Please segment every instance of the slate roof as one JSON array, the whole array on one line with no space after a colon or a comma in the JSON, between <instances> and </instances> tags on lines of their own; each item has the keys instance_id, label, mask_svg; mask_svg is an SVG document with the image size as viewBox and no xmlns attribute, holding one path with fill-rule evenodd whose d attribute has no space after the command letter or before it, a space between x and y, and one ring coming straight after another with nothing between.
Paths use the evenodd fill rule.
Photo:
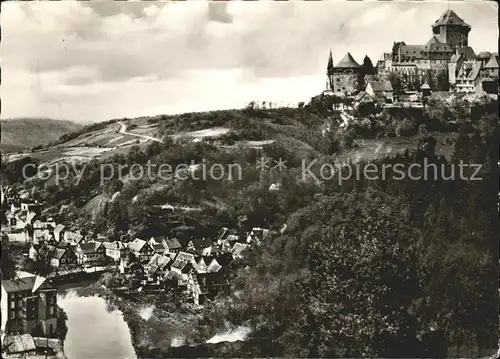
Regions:
<instances>
[{"instance_id":1,"label":"slate roof","mask_svg":"<svg viewBox=\"0 0 500 359\"><path fill-rule=\"evenodd\" d=\"M59 259L64 255L65 251L65 249L59 248L55 248L51 253L50 257L55 259Z\"/></svg>"},{"instance_id":2,"label":"slate roof","mask_svg":"<svg viewBox=\"0 0 500 359\"><path fill-rule=\"evenodd\" d=\"M348 52L344 57L335 67L336 68L359 68L360 66L354 59L350 53Z\"/></svg>"},{"instance_id":3,"label":"slate roof","mask_svg":"<svg viewBox=\"0 0 500 359\"><path fill-rule=\"evenodd\" d=\"M456 25L465 26L470 28L470 25L469 25L462 19L452 10L451 9L446 11L437 19L433 25L433 27L445 25Z\"/></svg>"},{"instance_id":4,"label":"slate roof","mask_svg":"<svg viewBox=\"0 0 500 359\"><path fill-rule=\"evenodd\" d=\"M213 243L212 240L205 238L196 238L192 240L194 246L196 250L202 250L206 248L211 247Z\"/></svg>"},{"instance_id":5,"label":"slate roof","mask_svg":"<svg viewBox=\"0 0 500 359\"><path fill-rule=\"evenodd\" d=\"M36 345L32 335L28 334L23 334L21 335L9 335L5 336L2 347L8 354L12 354L28 352L36 350Z\"/></svg>"},{"instance_id":6,"label":"slate roof","mask_svg":"<svg viewBox=\"0 0 500 359\"><path fill-rule=\"evenodd\" d=\"M424 46L424 51L427 52L453 52L453 51L449 45L445 43L443 43L435 36L433 36Z\"/></svg>"},{"instance_id":7,"label":"slate roof","mask_svg":"<svg viewBox=\"0 0 500 359\"><path fill-rule=\"evenodd\" d=\"M30 276L32 277L27 277L10 280L1 280L1 284L7 293L13 293L17 292L30 291L34 292L38 289L43 285L45 287L49 285L45 282L46 278L38 276Z\"/></svg>"},{"instance_id":8,"label":"slate roof","mask_svg":"<svg viewBox=\"0 0 500 359\"><path fill-rule=\"evenodd\" d=\"M89 242L85 243L81 243L80 246L81 250L85 253L95 253L101 244L103 242Z\"/></svg>"},{"instance_id":9,"label":"slate roof","mask_svg":"<svg viewBox=\"0 0 500 359\"><path fill-rule=\"evenodd\" d=\"M155 252L164 252L166 249L163 244L159 243L155 243L151 245L151 246Z\"/></svg>"},{"instance_id":10,"label":"slate roof","mask_svg":"<svg viewBox=\"0 0 500 359\"><path fill-rule=\"evenodd\" d=\"M424 46L422 45L401 45L400 48L400 54L409 57L415 57L416 59L420 59L424 58L424 53L423 55L424 50Z\"/></svg>"},{"instance_id":11,"label":"slate roof","mask_svg":"<svg viewBox=\"0 0 500 359\"><path fill-rule=\"evenodd\" d=\"M473 60L477 58L477 57L473 49L469 46L464 46L466 47L460 47L455 50L467 60Z\"/></svg>"},{"instance_id":12,"label":"slate roof","mask_svg":"<svg viewBox=\"0 0 500 359\"><path fill-rule=\"evenodd\" d=\"M176 238L168 238L170 239L166 239L165 241L169 250L174 250L182 248L182 247L178 239Z\"/></svg>"},{"instance_id":13,"label":"slate roof","mask_svg":"<svg viewBox=\"0 0 500 359\"><path fill-rule=\"evenodd\" d=\"M161 243L162 241L168 239L164 236L152 236L154 237L150 237L157 243Z\"/></svg>"}]
</instances>

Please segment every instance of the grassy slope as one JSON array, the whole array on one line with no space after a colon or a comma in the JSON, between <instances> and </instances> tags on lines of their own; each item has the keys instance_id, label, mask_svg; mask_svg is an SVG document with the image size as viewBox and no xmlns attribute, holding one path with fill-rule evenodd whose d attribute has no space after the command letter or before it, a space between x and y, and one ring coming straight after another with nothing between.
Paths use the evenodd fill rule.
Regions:
<instances>
[{"instance_id":1,"label":"grassy slope","mask_svg":"<svg viewBox=\"0 0 500 359\"><path fill-rule=\"evenodd\" d=\"M61 135L75 131L81 128L81 125L68 121L47 119L21 118L20 119L4 120L1 121L1 141L2 149L7 150L15 150L24 149L46 144L59 138Z\"/></svg>"}]
</instances>

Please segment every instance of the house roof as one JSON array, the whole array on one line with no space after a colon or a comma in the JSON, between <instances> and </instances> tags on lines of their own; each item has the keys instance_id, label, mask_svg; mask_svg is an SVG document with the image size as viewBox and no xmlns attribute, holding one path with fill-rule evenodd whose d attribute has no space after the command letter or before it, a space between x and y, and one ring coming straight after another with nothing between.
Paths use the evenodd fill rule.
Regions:
<instances>
[{"instance_id":1,"label":"house roof","mask_svg":"<svg viewBox=\"0 0 500 359\"><path fill-rule=\"evenodd\" d=\"M344 57L335 67L336 68L359 68L360 66L354 59L350 53L348 52Z\"/></svg>"},{"instance_id":2,"label":"house roof","mask_svg":"<svg viewBox=\"0 0 500 359\"><path fill-rule=\"evenodd\" d=\"M210 272L215 273L219 272L222 268L222 267L218 262L216 259L213 259L208 266L207 271Z\"/></svg>"},{"instance_id":3,"label":"house roof","mask_svg":"<svg viewBox=\"0 0 500 359\"><path fill-rule=\"evenodd\" d=\"M146 243L146 241L137 238L133 240L135 241L130 242L128 246L129 249L135 252L140 252L143 248Z\"/></svg>"},{"instance_id":4,"label":"house roof","mask_svg":"<svg viewBox=\"0 0 500 359\"><path fill-rule=\"evenodd\" d=\"M182 247L178 239L176 238L168 238L170 239L166 239L165 241L169 250L178 249Z\"/></svg>"},{"instance_id":5,"label":"house roof","mask_svg":"<svg viewBox=\"0 0 500 359\"><path fill-rule=\"evenodd\" d=\"M238 241L239 239L239 237L237 235L231 234L232 235L228 235L226 239L226 241L230 242L233 241Z\"/></svg>"},{"instance_id":6,"label":"house roof","mask_svg":"<svg viewBox=\"0 0 500 359\"><path fill-rule=\"evenodd\" d=\"M231 251L233 255L237 256L241 254L244 251L248 249L248 245L240 243L235 243Z\"/></svg>"},{"instance_id":7,"label":"house roof","mask_svg":"<svg viewBox=\"0 0 500 359\"><path fill-rule=\"evenodd\" d=\"M178 253L172 265L172 268L176 268L180 270L184 270L187 264L190 263L194 262L194 255L187 253L183 252L179 252L181 253Z\"/></svg>"},{"instance_id":8,"label":"house roof","mask_svg":"<svg viewBox=\"0 0 500 359\"><path fill-rule=\"evenodd\" d=\"M364 102L373 102L373 98L369 94L364 91L362 91L358 93L356 97L356 101L359 102L363 101Z\"/></svg>"},{"instance_id":9,"label":"house roof","mask_svg":"<svg viewBox=\"0 0 500 359\"><path fill-rule=\"evenodd\" d=\"M117 249L117 247L115 243L109 242L101 242L103 246L107 249Z\"/></svg>"},{"instance_id":10,"label":"house roof","mask_svg":"<svg viewBox=\"0 0 500 359\"><path fill-rule=\"evenodd\" d=\"M456 52L461 55L467 60L473 60L477 57L472 47L468 46L463 46L465 47L460 47L456 49Z\"/></svg>"},{"instance_id":11,"label":"house roof","mask_svg":"<svg viewBox=\"0 0 500 359\"><path fill-rule=\"evenodd\" d=\"M3 344L3 349L9 354L21 353L25 352L34 351L36 350L36 345L32 335L28 334L23 334L21 335L8 335L4 337Z\"/></svg>"},{"instance_id":12,"label":"house roof","mask_svg":"<svg viewBox=\"0 0 500 359\"><path fill-rule=\"evenodd\" d=\"M92 253L96 252L99 247L102 243L103 242L88 242L84 243L81 243L80 246L81 250L85 253Z\"/></svg>"},{"instance_id":13,"label":"house roof","mask_svg":"<svg viewBox=\"0 0 500 359\"><path fill-rule=\"evenodd\" d=\"M442 43L436 36L432 36L430 40L424 45L424 51L427 52L453 52L453 51L449 45L445 43Z\"/></svg>"},{"instance_id":14,"label":"house roof","mask_svg":"<svg viewBox=\"0 0 500 359\"><path fill-rule=\"evenodd\" d=\"M166 249L163 244L159 243L155 243L151 245L151 246L155 252L162 252L166 250Z\"/></svg>"},{"instance_id":15,"label":"house roof","mask_svg":"<svg viewBox=\"0 0 500 359\"><path fill-rule=\"evenodd\" d=\"M42 285L47 288L48 284L46 281L46 278L38 276L30 276L32 277L27 277L10 280L2 280L1 284L7 293L12 293L19 292L30 291L34 292L42 287Z\"/></svg>"},{"instance_id":16,"label":"house roof","mask_svg":"<svg viewBox=\"0 0 500 359\"><path fill-rule=\"evenodd\" d=\"M61 224L58 224L54 229L54 233L59 233L66 228L65 227L65 226Z\"/></svg>"},{"instance_id":17,"label":"house roof","mask_svg":"<svg viewBox=\"0 0 500 359\"><path fill-rule=\"evenodd\" d=\"M437 19L433 25L433 27L441 26L445 25L456 25L468 27L471 28L469 27L471 26L464 22L464 20L459 17L452 9L446 11Z\"/></svg>"},{"instance_id":18,"label":"house roof","mask_svg":"<svg viewBox=\"0 0 500 359\"><path fill-rule=\"evenodd\" d=\"M493 69L498 69L499 67L499 65L496 56L493 54L492 54L489 60L485 65L484 67L486 68Z\"/></svg>"},{"instance_id":19,"label":"house roof","mask_svg":"<svg viewBox=\"0 0 500 359\"><path fill-rule=\"evenodd\" d=\"M407 56L410 57L414 57L417 59L422 59L424 56L423 51L424 53L424 46L422 45L401 45L400 47L400 51L401 55Z\"/></svg>"},{"instance_id":20,"label":"house roof","mask_svg":"<svg viewBox=\"0 0 500 359\"><path fill-rule=\"evenodd\" d=\"M224 239L229 233L229 229L226 227L222 227L220 231L219 232L217 237L220 239Z\"/></svg>"},{"instance_id":21,"label":"house roof","mask_svg":"<svg viewBox=\"0 0 500 359\"><path fill-rule=\"evenodd\" d=\"M430 90L430 86L426 83L424 83L420 88L421 90L425 89L426 90Z\"/></svg>"},{"instance_id":22,"label":"house roof","mask_svg":"<svg viewBox=\"0 0 500 359\"><path fill-rule=\"evenodd\" d=\"M58 259L60 259L64 254L66 250L61 248L55 248L51 253L51 258Z\"/></svg>"},{"instance_id":23,"label":"house roof","mask_svg":"<svg viewBox=\"0 0 500 359\"><path fill-rule=\"evenodd\" d=\"M194 238L192 241L194 246L196 250L202 250L206 248L211 247L213 243L212 240L211 240L207 238Z\"/></svg>"},{"instance_id":24,"label":"house roof","mask_svg":"<svg viewBox=\"0 0 500 359\"><path fill-rule=\"evenodd\" d=\"M78 243L83 239L83 235L80 234L72 231L66 231L66 232L65 236L70 240Z\"/></svg>"},{"instance_id":25,"label":"house roof","mask_svg":"<svg viewBox=\"0 0 500 359\"><path fill-rule=\"evenodd\" d=\"M369 84L370 85L374 92L392 92L393 90L391 83L387 80L382 80L378 81L369 81L368 85Z\"/></svg>"},{"instance_id":26,"label":"house roof","mask_svg":"<svg viewBox=\"0 0 500 359\"><path fill-rule=\"evenodd\" d=\"M489 59L491 57L492 53L488 51L484 51L480 52L477 56L477 58L482 59Z\"/></svg>"},{"instance_id":27,"label":"house roof","mask_svg":"<svg viewBox=\"0 0 500 359\"><path fill-rule=\"evenodd\" d=\"M233 255L229 253L223 253L219 255L217 255L216 259L219 264L223 267L227 266L233 259Z\"/></svg>"},{"instance_id":28,"label":"house roof","mask_svg":"<svg viewBox=\"0 0 500 359\"><path fill-rule=\"evenodd\" d=\"M157 243L161 243L162 241L168 239L164 236L154 236L150 238L152 239Z\"/></svg>"},{"instance_id":29,"label":"house roof","mask_svg":"<svg viewBox=\"0 0 500 359\"><path fill-rule=\"evenodd\" d=\"M168 265L172 260L170 257L163 255L158 254L154 254L150 261L149 261L148 265L154 265L161 269L162 269Z\"/></svg>"}]
</instances>

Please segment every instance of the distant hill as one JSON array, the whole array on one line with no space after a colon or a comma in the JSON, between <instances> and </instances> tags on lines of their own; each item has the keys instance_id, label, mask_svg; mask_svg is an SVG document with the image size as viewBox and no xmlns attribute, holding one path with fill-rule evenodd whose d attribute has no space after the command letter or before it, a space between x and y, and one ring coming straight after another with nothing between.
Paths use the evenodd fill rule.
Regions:
<instances>
[{"instance_id":1,"label":"distant hill","mask_svg":"<svg viewBox=\"0 0 500 359\"><path fill-rule=\"evenodd\" d=\"M3 151L17 151L34 147L40 145L45 145L52 141L56 140L64 134L79 130L83 126L69 121L48 119L24 118L19 119L4 120L0 121L1 136L0 147Z\"/></svg>"}]
</instances>

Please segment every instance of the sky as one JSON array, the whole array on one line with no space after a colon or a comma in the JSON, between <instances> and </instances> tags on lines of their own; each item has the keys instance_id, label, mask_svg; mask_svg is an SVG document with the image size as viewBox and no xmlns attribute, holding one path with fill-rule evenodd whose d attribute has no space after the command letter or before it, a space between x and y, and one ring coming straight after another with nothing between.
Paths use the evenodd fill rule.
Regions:
<instances>
[{"instance_id":1,"label":"sky","mask_svg":"<svg viewBox=\"0 0 500 359\"><path fill-rule=\"evenodd\" d=\"M302 2L234 1L225 2L188 1L167 3L94 1L90 2L9 2L2 4L1 19L2 32L1 51L2 79L0 91L2 108L1 118L36 117L64 119L82 123L96 122L118 118L244 107L250 101L269 101L283 105L294 105L320 93L325 88L328 53L331 48L335 64L349 51L360 64L367 54L375 64L383 52L390 52L394 41L404 41L408 44L425 44L432 35L431 25L449 6L472 27L468 41L475 51L498 51L498 4L490 1L440 2L421 1L403 2L306 1Z\"/></svg>"}]
</instances>

